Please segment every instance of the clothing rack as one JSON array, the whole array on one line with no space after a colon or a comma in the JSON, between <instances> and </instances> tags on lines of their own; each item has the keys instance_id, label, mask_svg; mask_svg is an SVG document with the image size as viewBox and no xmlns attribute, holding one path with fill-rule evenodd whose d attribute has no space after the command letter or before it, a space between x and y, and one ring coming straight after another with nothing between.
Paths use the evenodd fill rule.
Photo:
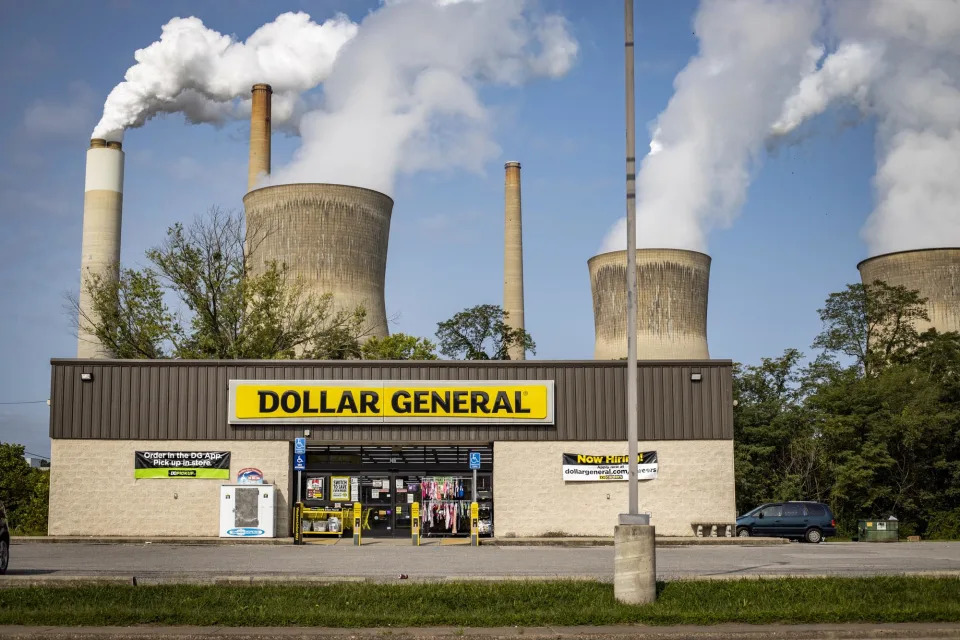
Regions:
<instances>
[{"instance_id":1,"label":"clothing rack","mask_svg":"<svg viewBox=\"0 0 960 640\"><path fill-rule=\"evenodd\" d=\"M450 475L448 476L426 476L421 479L421 531L427 536L456 536L469 535L470 499L467 483L470 477Z\"/></svg>"}]
</instances>

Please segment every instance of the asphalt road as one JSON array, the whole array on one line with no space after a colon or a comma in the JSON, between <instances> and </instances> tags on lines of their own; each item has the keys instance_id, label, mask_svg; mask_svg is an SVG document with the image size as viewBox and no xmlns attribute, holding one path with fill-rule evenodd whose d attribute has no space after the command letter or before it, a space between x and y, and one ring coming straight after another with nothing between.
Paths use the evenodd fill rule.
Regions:
<instances>
[{"instance_id":1,"label":"asphalt road","mask_svg":"<svg viewBox=\"0 0 960 640\"><path fill-rule=\"evenodd\" d=\"M8 575L0 578L0 584L37 579L135 577L141 582L205 582L224 579L284 580L360 579L394 581L402 574L413 580L541 578L588 578L612 581L614 549L610 547L566 548L559 547L433 546L416 547L394 544L370 544L357 548L348 544L296 546L284 545L94 544L53 544L19 543L12 545ZM828 575L852 576L909 573L951 573L960 576L960 542L879 544L861 543L794 544L765 547L712 546L668 547L657 550L657 572L660 579L693 578L726 578L747 576Z\"/></svg>"}]
</instances>

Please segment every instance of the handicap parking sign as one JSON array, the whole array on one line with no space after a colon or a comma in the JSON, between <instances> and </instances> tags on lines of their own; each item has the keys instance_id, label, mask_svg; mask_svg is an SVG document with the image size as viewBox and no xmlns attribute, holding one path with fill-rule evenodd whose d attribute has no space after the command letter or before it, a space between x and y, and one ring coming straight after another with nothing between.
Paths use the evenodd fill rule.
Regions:
<instances>
[{"instance_id":1,"label":"handicap parking sign","mask_svg":"<svg viewBox=\"0 0 960 640\"><path fill-rule=\"evenodd\" d=\"M295 439L295 454L306 454L306 437L299 437Z\"/></svg>"},{"instance_id":2,"label":"handicap parking sign","mask_svg":"<svg viewBox=\"0 0 960 640\"><path fill-rule=\"evenodd\" d=\"M472 451L469 453L470 469L480 469L481 463L481 453Z\"/></svg>"},{"instance_id":3,"label":"handicap parking sign","mask_svg":"<svg viewBox=\"0 0 960 640\"><path fill-rule=\"evenodd\" d=\"M296 454L294 464L294 470L301 471L305 470L305 462L306 454Z\"/></svg>"}]
</instances>

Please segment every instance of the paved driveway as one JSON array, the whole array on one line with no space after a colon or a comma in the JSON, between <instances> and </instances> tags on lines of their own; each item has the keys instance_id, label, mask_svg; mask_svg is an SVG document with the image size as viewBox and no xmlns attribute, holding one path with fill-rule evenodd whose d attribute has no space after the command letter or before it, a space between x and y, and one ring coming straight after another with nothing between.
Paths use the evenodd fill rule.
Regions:
<instances>
[{"instance_id":1,"label":"paved driveway","mask_svg":"<svg viewBox=\"0 0 960 640\"><path fill-rule=\"evenodd\" d=\"M206 582L219 579L283 580L288 578L397 580L402 573L413 580L524 578L579 578L612 580L613 547L590 548L465 546L432 545L417 548L395 544L372 544L357 548L346 544L297 546L153 544L51 544L21 543L11 546L11 560L6 583L45 578L57 580L73 577L137 577L139 582L166 581ZM670 547L657 550L657 573L661 579L702 577L713 578L765 575L867 575L924 572L948 572L960 575L960 542L930 543L881 544L859 543L794 544L768 547Z\"/></svg>"}]
</instances>

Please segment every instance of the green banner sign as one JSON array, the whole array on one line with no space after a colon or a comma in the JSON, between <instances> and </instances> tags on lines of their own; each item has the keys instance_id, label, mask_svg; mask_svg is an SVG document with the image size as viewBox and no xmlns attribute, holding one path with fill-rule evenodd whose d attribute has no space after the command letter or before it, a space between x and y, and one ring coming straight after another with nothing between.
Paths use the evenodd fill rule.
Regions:
<instances>
[{"instance_id":1,"label":"green banner sign","mask_svg":"<svg viewBox=\"0 0 960 640\"><path fill-rule=\"evenodd\" d=\"M230 479L230 452L161 451L135 451L135 478L139 479L152 478L179 478Z\"/></svg>"}]
</instances>

